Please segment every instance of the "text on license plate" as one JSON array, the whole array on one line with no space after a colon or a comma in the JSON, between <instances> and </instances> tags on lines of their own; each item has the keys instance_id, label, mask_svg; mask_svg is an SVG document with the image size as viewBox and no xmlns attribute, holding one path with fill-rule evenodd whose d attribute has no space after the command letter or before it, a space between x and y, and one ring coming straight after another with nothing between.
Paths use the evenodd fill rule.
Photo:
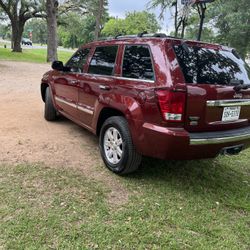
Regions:
<instances>
[{"instance_id":1,"label":"text on license plate","mask_svg":"<svg viewBox=\"0 0 250 250\"><path fill-rule=\"evenodd\" d=\"M239 119L241 108L240 106L235 106L237 107L225 107L223 111L222 120L223 121L234 121Z\"/></svg>"}]
</instances>

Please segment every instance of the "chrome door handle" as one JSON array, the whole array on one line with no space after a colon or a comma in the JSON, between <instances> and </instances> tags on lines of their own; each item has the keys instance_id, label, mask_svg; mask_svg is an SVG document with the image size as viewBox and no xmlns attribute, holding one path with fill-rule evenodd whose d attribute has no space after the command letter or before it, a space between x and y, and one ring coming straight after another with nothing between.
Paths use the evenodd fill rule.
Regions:
<instances>
[{"instance_id":1,"label":"chrome door handle","mask_svg":"<svg viewBox=\"0 0 250 250\"><path fill-rule=\"evenodd\" d=\"M112 88L110 86L104 85L99 85L99 88L102 90L110 90Z\"/></svg>"},{"instance_id":2,"label":"chrome door handle","mask_svg":"<svg viewBox=\"0 0 250 250\"><path fill-rule=\"evenodd\" d=\"M80 83L80 81L76 80L71 80L70 79L69 84L76 85Z\"/></svg>"}]
</instances>

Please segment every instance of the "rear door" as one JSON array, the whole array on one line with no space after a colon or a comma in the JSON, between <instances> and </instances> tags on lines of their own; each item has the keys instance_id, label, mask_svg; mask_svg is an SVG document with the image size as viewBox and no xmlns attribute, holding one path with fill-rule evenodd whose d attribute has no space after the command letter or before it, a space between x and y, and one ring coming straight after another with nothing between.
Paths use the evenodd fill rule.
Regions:
<instances>
[{"instance_id":1,"label":"rear door","mask_svg":"<svg viewBox=\"0 0 250 250\"><path fill-rule=\"evenodd\" d=\"M250 68L239 58L237 54L228 49L224 49L220 46L208 47L204 45L196 45L180 44L173 47L176 55L186 83L187 89L187 98L185 120L185 126L188 131L208 131L234 129L249 125L250 117L250 89L241 89L242 84L250 84Z\"/></svg>"},{"instance_id":2,"label":"rear door","mask_svg":"<svg viewBox=\"0 0 250 250\"><path fill-rule=\"evenodd\" d=\"M116 79L114 78L116 62L118 50L118 45L106 45L104 46L97 46L94 51L93 55L90 61L89 66L86 73L79 75L79 85L80 83L79 94L78 106L79 112L79 118L81 123L88 127L92 127L93 118L96 105L100 96L105 97L113 89L116 84Z\"/></svg>"}]
</instances>

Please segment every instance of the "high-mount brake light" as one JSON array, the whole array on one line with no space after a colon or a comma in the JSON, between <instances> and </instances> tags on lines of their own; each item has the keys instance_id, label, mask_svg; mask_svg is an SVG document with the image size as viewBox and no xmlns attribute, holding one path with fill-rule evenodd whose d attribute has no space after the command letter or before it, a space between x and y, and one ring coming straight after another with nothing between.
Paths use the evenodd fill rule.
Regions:
<instances>
[{"instance_id":1,"label":"high-mount brake light","mask_svg":"<svg viewBox=\"0 0 250 250\"><path fill-rule=\"evenodd\" d=\"M156 93L158 98L159 104L164 120L170 122L183 122L184 118L184 112L186 97L186 93L182 91L166 90L157 90Z\"/></svg>"}]
</instances>

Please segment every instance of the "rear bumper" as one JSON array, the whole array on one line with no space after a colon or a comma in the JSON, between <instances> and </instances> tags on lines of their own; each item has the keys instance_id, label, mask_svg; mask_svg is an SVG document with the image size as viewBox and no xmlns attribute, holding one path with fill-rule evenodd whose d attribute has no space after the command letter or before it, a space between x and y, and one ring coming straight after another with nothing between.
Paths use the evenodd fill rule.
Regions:
<instances>
[{"instance_id":1,"label":"rear bumper","mask_svg":"<svg viewBox=\"0 0 250 250\"><path fill-rule=\"evenodd\" d=\"M217 156L225 148L239 145L243 146L244 149L250 146L250 126L243 128L225 131L217 132L195 133L188 133L184 128L170 128L153 125L148 123L143 124L142 134L136 140L136 146L139 152L143 155L162 159L179 160L187 160L207 158L212 158Z\"/></svg>"},{"instance_id":2,"label":"rear bumper","mask_svg":"<svg viewBox=\"0 0 250 250\"><path fill-rule=\"evenodd\" d=\"M216 144L229 143L233 142L237 142L250 139L250 126L243 128L225 131L214 132L196 133L190 133L190 145L199 145Z\"/></svg>"}]
</instances>

